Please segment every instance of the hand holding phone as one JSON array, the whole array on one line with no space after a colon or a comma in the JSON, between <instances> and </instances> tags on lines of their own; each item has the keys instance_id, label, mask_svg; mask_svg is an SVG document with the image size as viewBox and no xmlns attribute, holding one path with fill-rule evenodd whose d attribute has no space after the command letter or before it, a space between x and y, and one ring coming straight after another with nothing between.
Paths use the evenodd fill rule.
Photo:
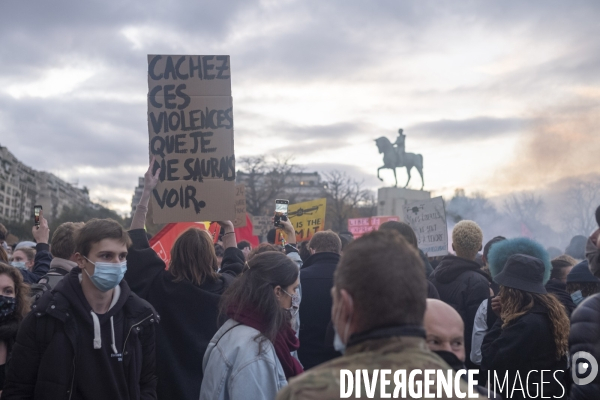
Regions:
<instances>
[{"instance_id":1,"label":"hand holding phone","mask_svg":"<svg viewBox=\"0 0 600 400\"><path fill-rule=\"evenodd\" d=\"M42 206L40 205L35 205L34 208L34 223L36 227L39 227L40 223L40 214L42 210Z\"/></svg>"},{"instance_id":2,"label":"hand holding phone","mask_svg":"<svg viewBox=\"0 0 600 400\"><path fill-rule=\"evenodd\" d=\"M289 204L289 200L280 199L276 199L275 211L274 220L274 226L277 227L282 227L280 222L283 218L283 220L287 220L288 208Z\"/></svg>"}]
</instances>

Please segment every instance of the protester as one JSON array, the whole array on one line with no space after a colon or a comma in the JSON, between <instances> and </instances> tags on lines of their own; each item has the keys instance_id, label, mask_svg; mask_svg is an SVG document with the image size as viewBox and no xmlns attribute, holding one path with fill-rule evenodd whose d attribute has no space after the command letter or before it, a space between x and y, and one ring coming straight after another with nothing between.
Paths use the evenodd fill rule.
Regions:
<instances>
[{"instance_id":1,"label":"protester","mask_svg":"<svg viewBox=\"0 0 600 400\"><path fill-rule=\"evenodd\" d=\"M576 263L578 261L568 255L563 255L556 258L551 261L552 268L549 281L545 285L547 291L558 299L563 305L569 317L576 306L566 288L566 282L567 276Z\"/></svg>"},{"instance_id":2,"label":"protester","mask_svg":"<svg viewBox=\"0 0 600 400\"><path fill-rule=\"evenodd\" d=\"M243 240L237 243L238 250L239 248L247 259L249 253L251 252L252 248L251 244L247 241L245 240Z\"/></svg>"},{"instance_id":3,"label":"protester","mask_svg":"<svg viewBox=\"0 0 600 400\"><path fill-rule=\"evenodd\" d=\"M600 280L591 273L589 269L588 261L584 260L572 268L567 277L566 289L575 304L578 305L587 298L597 293L600 293Z\"/></svg>"},{"instance_id":4,"label":"protester","mask_svg":"<svg viewBox=\"0 0 600 400\"><path fill-rule=\"evenodd\" d=\"M583 260L585 257L586 240L587 241L586 237L581 235L575 235L571 240L569 244L565 250L565 254L570 256L579 261Z\"/></svg>"},{"instance_id":5,"label":"protester","mask_svg":"<svg viewBox=\"0 0 600 400\"><path fill-rule=\"evenodd\" d=\"M28 287L24 284L22 275L13 267L1 262L0 265L0 396L3 390L6 374L6 365L11 356L18 330L20 324L30 310L28 295Z\"/></svg>"},{"instance_id":6,"label":"protester","mask_svg":"<svg viewBox=\"0 0 600 400\"><path fill-rule=\"evenodd\" d=\"M502 236L496 236L490 240L486 243L483 249L482 257L483 265L482 269L489 277L491 280L491 275L489 267L489 262L488 258L489 252L492 246L497 243L507 239ZM495 294L500 289L492 282L490 286Z\"/></svg>"},{"instance_id":7,"label":"protester","mask_svg":"<svg viewBox=\"0 0 600 400\"><path fill-rule=\"evenodd\" d=\"M300 278L303 302L300 308L300 329L299 333L300 345L298 356L305 370L342 355L333 348L333 342L326 341L327 328L331 321L330 311L332 302L330 293L333 286L333 278L336 267L340 259L341 242L337 234L329 230L315 233L308 244L312 254L306 261L301 269Z\"/></svg>"},{"instance_id":8,"label":"protester","mask_svg":"<svg viewBox=\"0 0 600 400\"><path fill-rule=\"evenodd\" d=\"M588 353L595 361L600 360L600 348L599 344L600 332L600 321L598 317L600 314L600 294L596 294L589 297L586 301L581 303L574 311L571 318L571 325L569 337L569 354L573 355L571 369L579 378L585 378L592 377L591 381L585 384L575 384L571 386L570 398L574 400L585 399L596 399L600 398L600 374L596 373L593 377L589 374L593 373L593 366L590 373L582 374L582 372L587 372L587 368L580 369L582 363L586 363L590 361L584 357L573 357L580 352Z\"/></svg>"},{"instance_id":9,"label":"protester","mask_svg":"<svg viewBox=\"0 0 600 400\"><path fill-rule=\"evenodd\" d=\"M490 282L488 277L481 269L480 265L474 261L477 254L482 248L483 233L477 224L472 221L464 220L456 224L452 232L452 248L456 252L456 256L451 255L445 256L429 278L439 292L440 299L455 308L461 316L465 325L465 352L470 355L474 319L478 308L482 302L490 296ZM476 367L467 359L467 366L471 368Z\"/></svg>"},{"instance_id":10,"label":"protester","mask_svg":"<svg viewBox=\"0 0 600 400\"><path fill-rule=\"evenodd\" d=\"M331 314L336 333L336 348L343 352L343 356L316 367L294 379L278 395L278 400L297 399L321 399L340 398L340 370L345 369L353 371L359 369L368 370L372 376L372 370L384 368L392 370L406 369L407 376L414 370L437 369L448 370L449 366L427 348L423 326L426 296L426 280L420 255L406 240L394 231L383 230L365 234L348 245L335 272L335 285L331 291L333 302ZM415 383L423 385L423 376L420 372L415 378ZM460 382L461 390L466 391L466 383ZM435 380L430 392L436 392ZM365 393L363 385L360 393Z\"/></svg>"},{"instance_id":11,"label":"protester","mask_svg":"<svg viewBox=\"0 0 600 400\"><path fill-rule=\"evenodd\" d=\"M499 389L504 398L521 399L537 398L543 389L543 397L564 398L566 394L566 380L569 320L564 308L558 300L547 292L544 286L544 277L546 269L542 260L526 255L516 254L509 257L502 271L493 278L500 285L499 304L495 311L499 314L499 318L485 337L482 347L482 368L486 371L490 371L501 379L508 375L509 385ZM518 381L517 390L511 390ZM542 371L546 371L545 379Z\"/></svg>"},{"instance_id":12,"label":"protester","mask_svg":"<svg viewBox=\"0 0 600 400\"><path fill-rule=\"evenodd\" d=\"M471 361L476 365L481 365L481 344L490 327L491 328L499 317L492 311L499 303L499 298L497 295L499 291L499 285L495 282L495 278L503 269L509 257L516 254L525 254L543 260L545 269L544 282L546 283L550 276L551 266L548 254L542 245L535 241L528 238L515 238L498 240L491 244L486 254L486 258L492 279L494 280L491 284L494 294L481 303L477 311L474 322L473 329L472 344L470 356Z\"/></svg>"},{"instance_id":13,"label":"protester","mask_svg":"<svg viewBox=\"0 0 600 400\"><path fill-rule=\"evenodd\" d=\"M52 258L49 249L49 236L50 234L47 220L43 217L43 213L40 213L40 226L32 226L32 234L37 243L32 242L34 249L27 245L14 250L12 254L12 260L11 265L18 268L23 276L24 282L28 284L33 284L38 282L40 278L48 272Z\"/></svg>"},{"instance_id":14,"label":"protester","mask_svg":"<svg viewBox=\"0 0 600 400\"><path fill-rule=\"evenodd\" d=\"M255 247L254 247L247 257L247 261L249 261L254 257L259 254L270 251L280 252L280 250L278 246L272 244L266 243L262 243Z\"/></svg>"},{"instance_id":15,"label":"protester","mask_svg":"<svg viewBox=\"0 0 600 400\"><path fill-rule=\"evenodd\" d=\"M8 250L8 246L6 242L7 234L8 236L8 231L4 225L0 223L0 247L4 249L6 251Z\"/></svg>"},{"instance_id":16,"label":"protester","mask_svg":"<svg viewBox=\"0 0 600 400\"><path fill-rule=\"evenodd\" d=\"M24 319L18 333L3 395L7 398L33 398L54 399L65 398L88 399L96 398L109 399L156 399L155 350L155 327L158 317L150 304L132 293L127 283L122 279L127 268L127 248L131 243L129 236L116 221L108 219L91 219L79 231L76 241L76 255L78 267L73 269L52 291L47 291L32 307L32 312Z\"/></svg>"},{"instance_id":17,"label":"protester","mask_svg":"<svg viewBox=\"0 0 600 400\"><path fill-rule=\"evenodd\" d=\"M597 239L600 237L600 205L596 210L595 215L599 228L595 231L590 236L587 241L585 249L585 254L588 261L590 270L595 276L600 277L600 240Z\"/></svg>"},{"instance_id":18,"label":"protester","mask_svg":"<svg viewBox=\"0 0 600 400\"><path fill-rule=\"evenodd\" d=\"M414 231L411 226L403 222L393 221L387 221L380 225L379 229L384 230L388 229L394 230L401 234L419 253L425 267L426 276L429 277L433 271L433 268L430 263L426 256L418 247L418 243L416 235Z\"/></svg>"},{"instance_id":19,"label":"protester","mask_svg":"<svg viewBox=\"0 0 600 400\"><path fill-rule=\"evenodd\" d=\"M36 254L36 250L32 248L28 247L23 247L15 251L12 255L10 264L14 267L22 270L26 270L31 271L34 265L35 256Z\"/></svg>"},{"instance_id":20,"label":"protester","mask_svg":"<svg viewBox=\"0 0 600 400\"><path fill-rule=\"evenodd\" d=\"M427 303L424 320L424 326L426 333L426 339L429 349L436 354L450 366L455 371L466 370L465 362L466 356L464 344L464 327L463 320L456 310L442 301L435 299L427 299ZM477 391L484 396L488 395L488 388L481 386L476 386ZM489 391L490 398L501 398L492 391ZM479 377L477 382L482 383L485 377Z\"/></svg>"},{"instance_id":21,"label":"protester","mask_svg":"<svg viewBox=\"0 0 600 400\"><path fill-rule=\"evenodd\" d=\"M211 340L203 360L204 378L200 394L200 400L259 399L272 399L280 389L287 384L287 380L302 373L302 365L290 354L300 346L298 340L290 325L293 300L299 285L299 272L295 263L280 252L266 252L257 255L249 261L249 268L222 296L220 308L229 318Z\"/></svg>"},{"instance_id":22,"label":"protester","mask_svg":"<svg viewBox=\"0 0 600 400\"><path fill-rule=\"evenodd\" d=\"M202 360L209 342L220 327L218 305L221 295L242 271L245 263L244 255L237 247L233 224L229 221L219 222L224 229L223 241L225 248L222 264L218 264L212 239L206 231L191 227L179 236L172 247L169 268L150 246L143 228L151 193L158 183L159 169L153 175L150 166L144 176L144 188L129 230L132 241L128 256L128 268L125 278L134 292L151 303L162 318L157 328L156 354L158 383L157 390L158 399L197 400L202 382Z\"/></svg>"},{"instance_id":23,"label":"protester","mask_svg":"<svg viewBox=\"0 0 600 400\"><path fill-rule=\"evenodd\" d=\"M310 241L306 240L301 242L298 245L298 252L303 262L304 263L311 255L309 247L309 242Z\"/></svg>"},{"instance_id":24,"label":"protester","mask_svg":"<svg viewBox=\"0 0 600 400\"><path fill-rule=\"evenodd\" d=\"M349 232L342 232L338 234L338 235L342 244L341 252L343 253L343 252L347 245L353 241L354 239L353 235Z\"/></svg>"},{"instance_id":25,"label":"protester","mask_svg":"<svg viewBox=\"0 0 600 400\"><path fill-rule=\"evenodd\" d=\"M52 235L50 250L52 257L48 273L41 278L37 283L32 285L30 295L37 299L47 290L53 289L57 284L66 275L77 266L75 251L75 237L77 233L85 224L81 222L77 223L67 222L60 225Z\"/></svg>"},{"instance_id":26,"label":"protester","mask_svg":"<svg viewBox=\"0 0 600 400\"><path fill-rule=\"evenodd\" d=\"M460 363L465 363L464 328L464 324L462 319L456 310L446 303L436 299L427 299L425 315L424 316L424 326L426 333L426 341L429 349L439 355L448 362L448 358L442 353L451 353Z\"/></svg>"},{"instance_id":27,"label":"protester","mask_svg":"<svg viewBox=\"0 0 600 400\"><path fill-rule=\"evenodd\" d=\"M418 248L416 235L411 227L406 223L394 221L388 221L380 225L379 230L394 230L404 237L420 254L422 261L425 266L425 270L426 276L429 276L433 270L429 261L423 252ZM440 298L439 294L435 286L429 281L427 281L428 288L427 291L427 298L438 299Z\"/></svg>"}]
</instances>

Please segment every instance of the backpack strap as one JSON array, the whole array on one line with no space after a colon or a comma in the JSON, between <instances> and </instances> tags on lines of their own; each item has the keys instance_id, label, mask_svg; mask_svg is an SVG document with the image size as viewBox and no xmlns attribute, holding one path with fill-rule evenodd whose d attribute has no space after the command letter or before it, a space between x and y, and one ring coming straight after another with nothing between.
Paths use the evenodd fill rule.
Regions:
<instances>
[{"instance_id":1,"label":"backpack strap","mask_svg":"<svg viewBox=\"0 0 600 400\"><path fill-rule=\"evenodd\" d=\"M225 336L229 331L230 331L236 327L242 324L239 323L235 325L226 330L219 338L215 344L215 347L224 335Z\"/></svg>"}]
</instances>

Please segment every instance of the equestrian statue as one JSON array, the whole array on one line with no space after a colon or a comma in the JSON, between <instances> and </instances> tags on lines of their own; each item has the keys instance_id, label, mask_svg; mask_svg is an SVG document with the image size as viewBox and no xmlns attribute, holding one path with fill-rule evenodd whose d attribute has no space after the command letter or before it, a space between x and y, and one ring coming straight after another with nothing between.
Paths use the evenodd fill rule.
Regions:
<instances>
[{"instance_id":1,"label":"equestrian statue","mask_svg":"<svg viewBox=\"0 0 600 400\"><path fill-rule=\"evenodd\" d=\"M377 176L382 182L383 180L380 176L380 169L393 169L395 180L395 188L398 185L396 173L396 168L406 167L408 178L407 182L404 188L408 187L411 177L411 171L414 166L421 176L422 184L421 190L423 190L424 183L423 172L423 156L420 154L406 153L405 146L406 135L403 133L403 129L399 129L398 136L393 144L390 141L387 137L381 137L375 140L377 146L380 154L384 154L383 159L384 165L378 168Z\"/></svg>"}]
</instances>

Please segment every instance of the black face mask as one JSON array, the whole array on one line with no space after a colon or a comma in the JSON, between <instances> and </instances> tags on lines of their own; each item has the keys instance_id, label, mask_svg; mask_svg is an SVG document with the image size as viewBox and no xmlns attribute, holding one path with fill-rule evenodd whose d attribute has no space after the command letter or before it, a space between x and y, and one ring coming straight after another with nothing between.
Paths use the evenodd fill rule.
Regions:
<instances>
[{"instance_id":1,"label":"black face mask","mask_svg":"<svg viewBox=\"0 0 600 400\"><path fill-rule=\"evenodd\" d=\"M0 323L4 322L11 318L14 314L16 309L16 298L0 295Z\"/></svg>"}]
</instances>

